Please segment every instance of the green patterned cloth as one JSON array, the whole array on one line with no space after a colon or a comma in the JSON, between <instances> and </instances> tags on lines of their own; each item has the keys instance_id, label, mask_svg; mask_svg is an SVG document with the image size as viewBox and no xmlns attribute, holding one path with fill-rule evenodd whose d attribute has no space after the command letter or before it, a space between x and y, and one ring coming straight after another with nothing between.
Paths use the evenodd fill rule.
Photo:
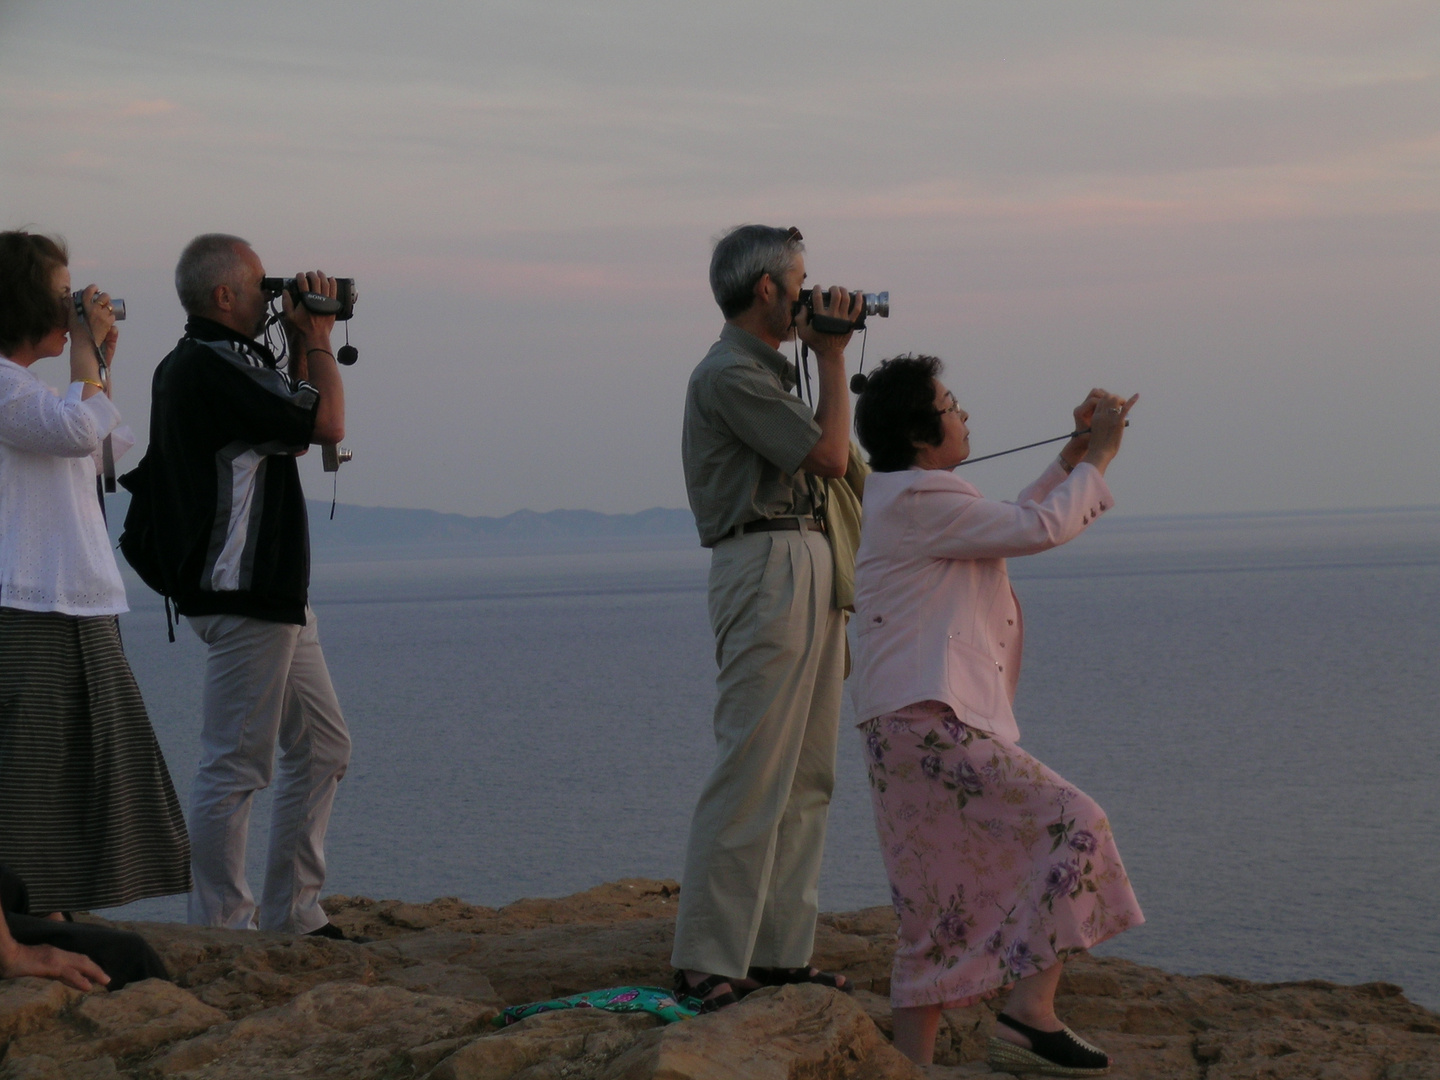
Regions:
<instances>
[{"instance_id":1,"label":"green patterned cloth","mask_svg":"<svg viewBox=\"0 0 1440 1080\"><path fill-rule=\"evenodd\" d=\"M657 1016L669 1023L691 1018L699 1012L700 1003L696 999L688 997L678 1003L671 992L657 987L641 986L626 986L592 991L552 1000L508 1007L492 1021L494 1026L503 1027L544 1012L581 1008L591 1008L614 1012L647 1012Z\"/></svg>"}]
</instances>

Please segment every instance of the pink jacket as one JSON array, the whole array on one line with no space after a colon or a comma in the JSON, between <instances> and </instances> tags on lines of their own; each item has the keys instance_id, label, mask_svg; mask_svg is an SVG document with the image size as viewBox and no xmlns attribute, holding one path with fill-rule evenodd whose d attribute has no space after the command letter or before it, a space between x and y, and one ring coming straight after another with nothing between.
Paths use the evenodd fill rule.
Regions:
<instances>
[{"instance_id":1,"label":"pink jacket","mask_svg":"<svg viewBox=\"0 0 1440 1080\"><path fill-rule=\"evenodd\" d=\"M948 471L915 469L870 475L865 483L862 537L857 556L851 688L857 718L864 720L926 699L947 703L963 723L1016 743L1020 736L1012 709L1021 663L1023 627L1019 605L1010 584L1004 558L1041 552L1074 538L1114 502L1100 471L1083 462L1069 475L1055 462L1012 503L985 499L971 483Z\"/></svg>"}]
</instances>

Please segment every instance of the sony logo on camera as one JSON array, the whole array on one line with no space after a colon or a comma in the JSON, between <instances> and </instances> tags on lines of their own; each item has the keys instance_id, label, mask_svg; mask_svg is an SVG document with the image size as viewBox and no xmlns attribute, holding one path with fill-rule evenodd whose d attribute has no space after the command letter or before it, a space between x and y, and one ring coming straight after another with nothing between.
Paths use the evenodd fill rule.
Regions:
<instances>
[{"instance_id":1,"label":"sony logo on camera","mask_svg":"<svg viewBox=\"0 0 1440 1080\"><path fill-rule=\"evenodd\" d=\"M300 291L294 278L265 277L261 282L261 288L267 298L273 300L279 298L283 292L288 292L295 302L301 304L315 314L334 315L337 320L349 320L353 315L357 292L353 278L336 278L337 296L333 300L317 293Z\"/></svg>"}]
</instances>

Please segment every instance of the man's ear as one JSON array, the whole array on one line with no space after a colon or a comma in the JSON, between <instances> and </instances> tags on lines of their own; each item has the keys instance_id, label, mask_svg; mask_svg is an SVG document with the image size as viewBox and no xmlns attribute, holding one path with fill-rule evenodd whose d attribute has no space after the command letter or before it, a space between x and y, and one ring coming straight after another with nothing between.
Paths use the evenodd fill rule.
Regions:
<instances>
[{"instance_id":1,"label":"man's ear","mask_svg":"<svg viewBox=\"0 0 1440 1080\"><path fill-rule=\"evenodd\" d=\"M234 295L229 285L225 284L219 284L212 291L212 303L215 310L222 311L232 311L234 300Z\"/></svg>"},{"instance_id":2,"label":"man's ear","mask_svg":"<svg viewBox=\"0 0 1440 1080\"><path fill-rule=\"evenodd\" d=\"M767 307L773 303L778 293L778 286L769 273L765 272L757 282L754 290L753 299L762 306Z\"/></svg>"}]
</instances>

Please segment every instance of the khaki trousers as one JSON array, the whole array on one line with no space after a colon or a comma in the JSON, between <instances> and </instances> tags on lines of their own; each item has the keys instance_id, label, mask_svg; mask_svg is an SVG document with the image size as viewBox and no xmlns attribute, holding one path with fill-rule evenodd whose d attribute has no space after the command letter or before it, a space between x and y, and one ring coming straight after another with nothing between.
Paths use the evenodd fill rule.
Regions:
<instances>
[{"instance_id":1,"label":"khaki trousers","mask_svg":"<svg viewBox=\"0 0 1440 1080\"><path fill-rule=\"evenodd\" d=\"M811 531L746 534L719 542L712 551L708 606L716 641L718 699L713 717L718 756L693 815L678 914L672 965L730 977L743 977L750 966L797 967L809 963L818 911L818 880L834 778L844 659L844 620L832 605L833 565L825 535Z\"/></svg>"},{"instance_id":2,"label":"khaki trousers","mask_svg":"<svg viewBox=\"0 0 1440 1080\"><path fill-rule=\"evenodd\" d=\"M351 743L321 649L315 613L307 608L305 627L234 615L188 616L192 628L208 647L200 764L191 789L189 821L193 881L188 910L190 924L306 934L329 921L319 902L326 870L323 846L337 786L349 766ZM254 792L267 787L277 772L264 888L258 910L244 873L249 821Z\"/></svg>"}]
</instances>

